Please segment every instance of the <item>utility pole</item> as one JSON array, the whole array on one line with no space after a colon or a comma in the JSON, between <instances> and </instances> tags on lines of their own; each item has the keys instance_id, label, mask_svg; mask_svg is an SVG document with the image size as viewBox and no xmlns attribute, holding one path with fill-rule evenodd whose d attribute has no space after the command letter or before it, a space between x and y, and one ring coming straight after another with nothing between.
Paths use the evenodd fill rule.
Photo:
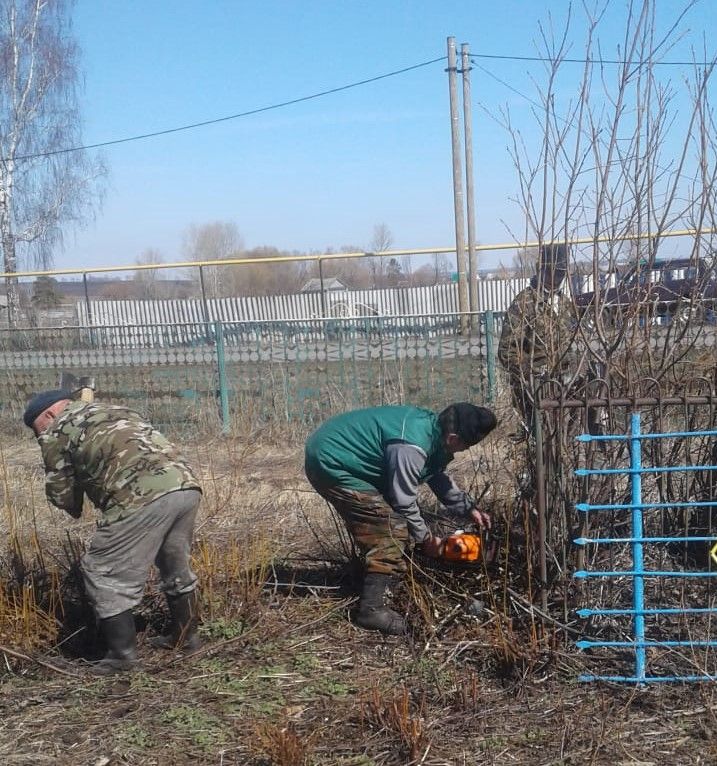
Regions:
<instances>
[{"instance_id":1,"label":"utility pole","mask_svg":"<svg viewBox=\"0 0 717 766\"><path fill-rule=\"evenodd\" d=\"M466 313L469 309L464 224L464 199L462 183L462 172L459 117L458 112L456 75L457 71L455 37L447 37L450 112L451 122L453 186L454 186L454 210L458 288L458 307L461 314L460 325L462 334L467 334L469 326Z\"/></svg>"},{"instance_id":2,"label":"utility pole","mask_svg":"<svg viewBox=\"0 0 717 766\"><path fill-rule=\"evenodd\" d=\"M469 302L471 313L480 311L479 302L478 279L478 260L475 237L474 179L473 163L472 118L469 46L466 42L461 47L461 66L463 90L463 112L465 157L467 229ZM475 313L471 315L471 325L473 329L477 329L478 323L478 317Z\"/></svg>"}]
</instances>

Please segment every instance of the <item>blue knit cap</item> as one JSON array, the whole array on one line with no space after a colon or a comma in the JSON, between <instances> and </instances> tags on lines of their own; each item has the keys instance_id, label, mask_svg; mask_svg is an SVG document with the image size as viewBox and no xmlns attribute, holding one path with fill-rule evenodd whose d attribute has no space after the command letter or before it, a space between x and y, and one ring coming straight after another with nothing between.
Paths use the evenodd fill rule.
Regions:
<instances>
[{"instance_id":1,"label":"blue knit cap","mask_svg":"<svg viewBox=\"0 0 717 766\"><path fill-rule=\"evenodd\" d=\"M37 417L48 408L59 401L72 398L71 392L63 389L55 389L36 394L28 403L23 416L23 420L26 426L31 427Z\"/></svg>"}]
</instances>

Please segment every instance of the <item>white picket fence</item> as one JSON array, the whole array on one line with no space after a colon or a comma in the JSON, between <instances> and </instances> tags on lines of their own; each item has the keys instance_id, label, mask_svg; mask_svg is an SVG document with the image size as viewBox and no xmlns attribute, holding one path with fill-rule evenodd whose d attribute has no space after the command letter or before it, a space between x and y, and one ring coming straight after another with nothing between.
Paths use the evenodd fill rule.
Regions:
<instances>
[{"instance_id":1,"label":"white picket fence","mask_svg":"<svg viewBox=\"0 0 717 766\"><path fill-rule=\"evenodd\" d=\"M262 322L318 319L322 317L322 299L320 293L300 293L296 294L207 299L206 306L201 299L163 300L94 300L89 303L77 302L77 323L82 327L101 326L180 325L210 321L237 322ZM418 315L438 315L458 312L457 284L453 283L426 287L334 291L324 292L327 317L408 317ZM506 279L502 280L483 280L479 282L479 306L481 311L505 311L516 293L528 284L528 279Z\"/></svg>"}]
</instances>

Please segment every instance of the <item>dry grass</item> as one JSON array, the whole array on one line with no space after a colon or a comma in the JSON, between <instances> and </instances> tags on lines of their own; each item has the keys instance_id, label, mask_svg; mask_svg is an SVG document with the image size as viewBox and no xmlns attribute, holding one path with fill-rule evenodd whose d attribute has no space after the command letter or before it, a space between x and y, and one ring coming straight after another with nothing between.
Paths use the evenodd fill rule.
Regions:
<instances>
[{"instance_id":1,"label":"dry grass","mask_svg":"<svg viewBox=\"0 0 717 766\"><path fill-rule=\"evenodd\" d=\"M384 638L355 629L347 617L352 604L346 569L321 563L326 545L338 557L341 549L324 502L311 491L302 474L301 446L218 439L184 446L206 489L193 559L202 583L205 647L188 660L152 651L140 631L141 672L122 678L94 680L83 675L82 664L74 660L66 666L73 677L7 655L0 684L0 762L10 764L170 764L215 763L254 766L443 766L458 764L704 764L716 761L717 701L711 688L632 690L574 683L583 665L562 628L537 616L525 595L526 578L505 565L523 554L529 537L523 512L515 510L514 488L517 456L497 438L457 462L455 469L494 512L500 549L495 566L478 573L448 574L417 566L397 597L412 626L408 639ZM59 603L49 599L67 595L73 562L93 528L91 515L77 524L45 505L37 447L26 439L5 447L3 459L3 524L14 532L24 559L6 557L5 583L24 579L33 586L0 590L0 627L4 642L35 657L57 654ZM139 611L153 627L160 603L150 584L150 595ZM486 605L481 614L466 614L465 602L478 599Z\"/></svg>"},{"instance_id":2,"label":"dry grass","mask_svg":"<svg viewBox=\"0 0 717 766\"><path fill-rule=\"evenodd\" d=\"M388 697L379 687L370 689L366 699L362 702L361 711L365 724L371 732L376 731L384 732L400 742L401 755L409 762L414 762L428 753L432 744L428 733L429 727L426 717L427 705L425 695L416 701L412 700L408 687L404 686L396 693Z\"/></svg>"},{"instance_id":3,"label":"dry grass","mask_svg":"<svg viewBox=\"0 0 717 766\"><path fill-rule=\"evenodd\" d=\"M257 754L268 759L272 766L310 766L312 754L316 738L316 733L309 735L298 734L296 725L290 721L284 724L279 724L267 721L257 724L254 733L254 747Z\"/></svg>"}]
</instances>

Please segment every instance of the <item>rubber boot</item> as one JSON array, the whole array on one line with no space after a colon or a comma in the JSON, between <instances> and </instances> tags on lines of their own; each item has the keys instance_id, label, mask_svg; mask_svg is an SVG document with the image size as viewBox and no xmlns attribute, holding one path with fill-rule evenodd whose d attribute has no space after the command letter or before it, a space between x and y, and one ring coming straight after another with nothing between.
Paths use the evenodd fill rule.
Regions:
<instances>
[{"instance_id":1,"label":"rubber boot","mask_svg":"<svg viewBox=\"0 0 717 766\"><path fill-rule=\"evenodd\" d=\"M359 626L368 630L376 630L387 635L402 635L406 633L407 627L403 618L387 605L386 591L396 583L397 578L390 575L377 573L368 573L365 577L358 611L354 622Z\"/></svg>"},{"instance_id":2,"label":"rubber boot","mask_svg":"<svg viewBox=\"0 0 717 766\"><path fill-rule=\"evenodd\" d=\"M156 648L171 649L181 649L188 653L195 651L201 646L201 640L197 631L197 623L198 605L195 591L174 596L167 595L167 602L170 614L170 625L168 634L155 637L149 642Z\"/></svg>"},{"instance_id":3,"label":"rubber boot","mask_svg":"<svg viewBox=\"0 0 717 766\"><path fill-rule=\"evenodd\" d=\"M100 628L107 647L107 651L104 657L92 665L91 672L97 675L109 675L130 670L135 666L137 657L136 644L136 632L133 613L130 609L119 614L100 621Z\"/></svg>"}]
</instances>

